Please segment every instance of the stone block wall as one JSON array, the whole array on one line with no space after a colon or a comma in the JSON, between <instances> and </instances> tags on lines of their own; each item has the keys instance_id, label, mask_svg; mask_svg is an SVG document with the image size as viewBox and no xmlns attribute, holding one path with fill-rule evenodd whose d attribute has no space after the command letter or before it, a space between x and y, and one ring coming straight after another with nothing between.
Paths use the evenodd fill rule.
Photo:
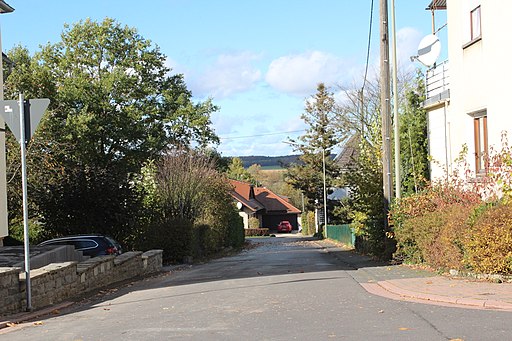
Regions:
<instances>
[{"instance_id":1,"label":"stone block wall","mask_svg":"<svg viewBox=\"0 0 512 341\"><path fill-rule=\"evenodd\" d=\"M162 250L151 250L144 253L140 252L127 252L118 256L111 256L95 257L79 263L71 262L53 263L30 272L31 282L32 307L36 309L51 305L115 283L161 271L162 267ZM21 311L26 309L26 284L25 273L19 268L0 268L0 315L10 314Z\"/></svg>"},{"instance_id":2,"label":"stone block wall","mask_svg":"<svg viewBox=\"0 0 512 341\"><path fill-rule=\"evenodd\" d=\"M21 310L22 305L21 301L20 282L20 268L10 268L2 267L0 270L0 311L6 313L11 313L16 312Z\"/></svg>"}]
</instances>

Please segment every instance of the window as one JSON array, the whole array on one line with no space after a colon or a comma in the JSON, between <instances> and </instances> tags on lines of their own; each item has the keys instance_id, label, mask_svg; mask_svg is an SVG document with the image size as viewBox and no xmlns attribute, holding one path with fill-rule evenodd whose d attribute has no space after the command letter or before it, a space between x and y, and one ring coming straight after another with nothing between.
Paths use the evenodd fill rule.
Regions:
<instances>
[{"instance_id":1,"label":"window","mask_svg":"<svg viewBox=\"0 0 512 341\"><path fill-rule=\"evenodd\" d=\"M474 129L475 151L475 169L477 174L485 173L488 166L487 155L488 157L488 149L487 118L486 111L477 114L474 118Z\"/></svg>"},{"instance_id":2,"label":"window","mask_svg":"<svg viewBox=\"0 0 512 341\"><path fill-rule=\"evenodd\" d=\"M471 41L472 41L481 37L481 13L480 6L478 6L478 7L471 11L470 17L471 31Z\"/></svg>"}]
</instances>

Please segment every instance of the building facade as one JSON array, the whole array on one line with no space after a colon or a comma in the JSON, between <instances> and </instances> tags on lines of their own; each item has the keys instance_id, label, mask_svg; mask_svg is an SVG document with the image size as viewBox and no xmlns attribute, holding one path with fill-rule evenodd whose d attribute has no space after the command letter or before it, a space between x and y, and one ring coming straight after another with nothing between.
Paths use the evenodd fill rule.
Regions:
<instances>
[{"instance_id":1,"label":"building facade","mask_svg":"<svg viewBox=\"0 0 512 341\"><path fill-rule=\"evenodd\" d=\"M427 9L434 11L447 10L447 42L442 43L448 51L448 61L439 62L426 72L427 97L424 103L428 115L429 133L429 151L432 158L431 167L431 176L433 180L445 178L454 171L461 156L477 178L479 174L485 174L487 166L487 157L493 150L501 150L503 137L512 138L512 119L509 94L511 89L512 69L507 65L508 53L508 14L512 8L512 1L481 0L433 0Z\"/></svg>"}]
</instances>

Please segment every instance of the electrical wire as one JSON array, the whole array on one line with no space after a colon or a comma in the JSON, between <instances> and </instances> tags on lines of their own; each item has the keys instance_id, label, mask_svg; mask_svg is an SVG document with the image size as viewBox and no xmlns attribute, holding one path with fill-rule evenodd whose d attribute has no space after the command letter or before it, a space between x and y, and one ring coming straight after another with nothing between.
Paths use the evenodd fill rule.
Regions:
<instances>
[{"instance_id":1,"label":"electrical wire","mask_svg":"<svg viewBox=\"0 0 512 341\"><path fill-rule=\"evenodd\" d=\"M268 133L252 135L243 136L227 137L219 137L220 140L229 140L240 139L256 137L268 136L285 134L292 133L304 132L305 130L306 129L302 129L300 130L290 131L278 132Z\"/></svg>"},{"instance_id":2,"label":"electrical wire","mask_svg":"<svg viewBox=\"0 0 512 341\"><path fill-rule=\"evenodd\" d=\"M370 15L369 26L368 42L367 49L366 63L363 84L361 89L361 93L363 93L367 78L368 69L369 65L369 61L371 42L372 28L373 16L374 0L372 0L371 3Z\"/></svg>"}]
</instances>

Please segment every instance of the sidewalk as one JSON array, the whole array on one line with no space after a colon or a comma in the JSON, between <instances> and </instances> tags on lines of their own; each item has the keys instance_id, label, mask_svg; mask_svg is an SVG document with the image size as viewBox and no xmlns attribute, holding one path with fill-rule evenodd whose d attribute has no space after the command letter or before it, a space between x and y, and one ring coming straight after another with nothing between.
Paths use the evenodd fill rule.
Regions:
<instances>
[{"instance_id":1,"label":"sidewalk","mask_svg":"<svg viewBox=\"0 0 512 341\"><path fill-rule=\"evenodd\" d=\"M438 275L429 271L416 269L402 265L390 265L373 261L369 258L339 247L335 243L328 240L322 240L317 243L341 262L353 268L355 272L348 272L364 289L373 294L397 300L456 307L479 309L488 309L506 311L512 311L512 283L494 283L469 279Z\"/></svg>"}]
</instances>

